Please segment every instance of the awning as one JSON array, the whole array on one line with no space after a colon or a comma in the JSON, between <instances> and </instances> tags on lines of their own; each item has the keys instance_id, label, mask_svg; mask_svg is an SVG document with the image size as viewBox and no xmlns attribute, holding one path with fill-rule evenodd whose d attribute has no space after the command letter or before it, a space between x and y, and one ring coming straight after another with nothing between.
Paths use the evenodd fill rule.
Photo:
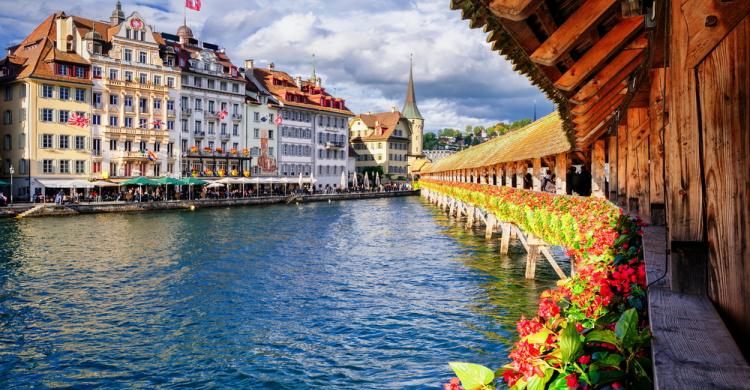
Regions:
<instances>
[{"instance_id":1,"label":"awning","mask_svg":"<svg viewBox=\"0 0 750 390\"><path fill-rule=\"evenodd\" d=\"M62 189L75 188L89 188L94 186L90 183L84 180L78 179L35 179L40 185L46 188L58 188Z\"/></svg>"}]
</instances>

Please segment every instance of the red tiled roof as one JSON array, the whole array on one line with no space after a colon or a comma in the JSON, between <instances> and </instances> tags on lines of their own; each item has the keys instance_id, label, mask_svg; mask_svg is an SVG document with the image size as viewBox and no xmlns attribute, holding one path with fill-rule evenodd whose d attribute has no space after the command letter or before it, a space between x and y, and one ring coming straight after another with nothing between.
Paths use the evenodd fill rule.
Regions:
<instances>
[{"instance_id":1,"label":"red tiled roof","mask_svg":"<svg viewBox=\"0 0 750 390\"><path fill-rule=\"evenodd\" d=\"M392 136L395 129L398 125L399 121L406 120L397 110L392 112L386 112L371 114L362 114L352 119L355 121L361 119L367 127L373 131L371 135L363 137L356 137L352 140L372 141L381 140L386 140ZM403 138L407 138L405 135Z\"/></svg>"},{"instance_id":2,"label":"red tiled roof","mask_svg":"<svg viewBox=\"0 0 750 390\"><path fill-rule=\"evenodd\" d=\"M269 69L259 68L253 68L254 74L259 81L263 83L264 87L269 91L285 105L296 107L319 110L352 116L354 114L347 108L343 99L334 97L326 92L325 89L317 86L313 82L307 81L302 81L301 87L297 85L294 79L286 72ZM322 105L322 101L341 102L342 104L341 109L332 107L327 107ZM288 99L293 96L301 101Z\"/></svg>"}]
</instances>

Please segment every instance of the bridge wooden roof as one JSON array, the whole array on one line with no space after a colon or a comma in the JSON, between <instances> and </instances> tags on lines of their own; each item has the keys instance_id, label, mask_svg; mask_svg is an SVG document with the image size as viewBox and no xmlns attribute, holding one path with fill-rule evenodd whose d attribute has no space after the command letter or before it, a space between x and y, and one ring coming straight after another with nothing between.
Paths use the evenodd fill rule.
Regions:
<instances>
[{"instance_id":1,"label":"bridge wooden roof","mask_svg":"<svg viewBox=\"0 0 750 390\"><path fill-rule=\"evenodd\" d=\"M612 122L619 119L619 114L629 103L637 104L637 81L651 59L649 41L645 32L643 16L623 17L621 0L451 0L451 8L461 10L462 18L468 20L471 28L483 28L492 47L510 61L516 71L527 76L531 82L542 90L557 106L565 128L577 149L584 149L608 130Z\"/></svg>"},{"instance_id":2,"label":"bridge wooden roof","mask_svg":"<svg viewBox=\"0 0 750 390\"><path fill-rule=\"evenodd\" d=\"M477 168L509 162L520 161L563 153L571 150L571 145L568 139L568 135L564 129L562 120L556 111L524 127L476 146L464 150L437 161L423 171L427 173L448 171L452 170Z\"/></svg>"}]
</instances>

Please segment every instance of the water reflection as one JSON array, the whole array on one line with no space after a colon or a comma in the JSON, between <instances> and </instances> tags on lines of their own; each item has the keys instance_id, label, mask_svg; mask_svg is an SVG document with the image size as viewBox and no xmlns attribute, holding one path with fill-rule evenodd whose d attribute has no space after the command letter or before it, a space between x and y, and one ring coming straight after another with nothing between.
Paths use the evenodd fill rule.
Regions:
<instances>
[{"instance_id":1,"label":"water reflection","mask_svg":"<svg viewBox=\"0 0 750 390\"><path fill-rule=\"evenodd\" d=\"M450 376L445 362L462 359L499 367L514 335L514 323L521 313L533 313L539 292L555 283L553 273L540 264L537 281L524 281L523 253L500 256L496 242L486 242L481 234L469 233L417 198L304 205L94 216L0 222L0 282L3 290L0 299L0 388L40 386L152 387L365 388L436 387Z\"/></svg>"}]
</instances>

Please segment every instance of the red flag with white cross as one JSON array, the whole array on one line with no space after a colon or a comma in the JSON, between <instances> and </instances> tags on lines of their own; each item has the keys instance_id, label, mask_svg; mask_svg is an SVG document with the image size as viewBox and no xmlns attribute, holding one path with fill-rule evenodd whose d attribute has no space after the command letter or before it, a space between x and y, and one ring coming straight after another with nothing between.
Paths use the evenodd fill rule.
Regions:
<instances>
[{"instance_id":1,"label":"red flag with white cross","mask_svg":"<svg viewBox=\"0 0 750 390\"><path fill-rule=\"evenodd\" d=\"M200 0L186 0L186 7L193 10L198 11L200 11L202 5L202 1Z\"/></svg>"}]
</instances>

